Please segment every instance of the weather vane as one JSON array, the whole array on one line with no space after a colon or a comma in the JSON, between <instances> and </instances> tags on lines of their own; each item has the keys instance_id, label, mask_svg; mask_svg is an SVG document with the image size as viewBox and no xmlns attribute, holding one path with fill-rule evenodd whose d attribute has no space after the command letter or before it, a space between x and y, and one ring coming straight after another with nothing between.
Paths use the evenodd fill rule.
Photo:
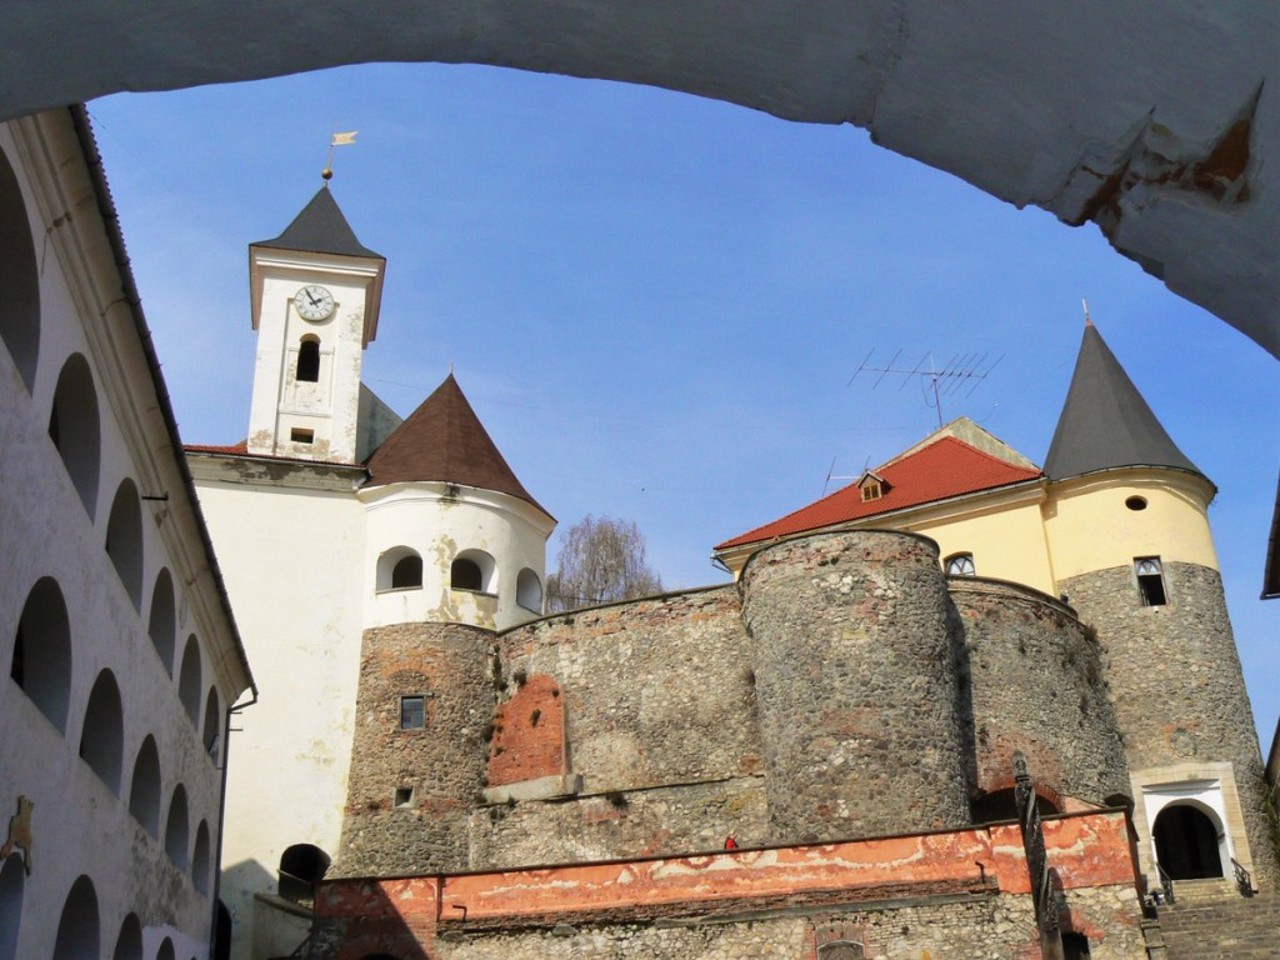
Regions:
<instances>
[{"instance_id":1,"label":"weather vane","mask_svg":"<svg viewBox=\"0 0 1280 960\"><path fill-rule=\"evenodd\" d=\"M358 131L350 131L348 132L336 132L332 135L325 167L322 172L322 178L326 183L333 178L332 160L334 148L339 146L354 145Z\"/></svg>"}]
</instances>

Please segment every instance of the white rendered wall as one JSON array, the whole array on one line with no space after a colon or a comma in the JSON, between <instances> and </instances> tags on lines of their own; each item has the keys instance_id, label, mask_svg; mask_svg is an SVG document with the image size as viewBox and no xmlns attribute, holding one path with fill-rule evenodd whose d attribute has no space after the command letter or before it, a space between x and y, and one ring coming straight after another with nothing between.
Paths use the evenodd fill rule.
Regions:
<instances>
[{"instance_id":1,"label":"white rendered wall","mask_svg":"<svg viewBox=\"0 0 1280 960\"><path fill-rule=\"evenodd\" d=\"M532 570L545 592L545 545L554 521L523 500L496 492L433 482L391 484L362 491L360 495L368 514L368 534L363 565L365 627L416 621L450 621L503 630L541 615L542 610L523 607L517 601L517 580L522 569ZM386 552L410 548L423 559L423 580L421 588L379 589L377 575L379 560ZM483 593L450 589L451 564L459 554L469 550L486 552L495 562L494 576Z\"/></svg>"},{"instance_id":2,"label":"white rendered wall","mask_svg":"<svg viewBox=\"0 0 1280 960\"><path fill-rule=\"evenodd\" d=\"M0 814L8 821L21 795L31 801L31 872L25 879L16 957L51 957L64 902L78 876L88 876L98 901L100 951L109 957L128 914L139 918L147 957L168 937L180 957L206 957L213 912L213 854L218 843L221 746L212 758L202 744L205 705L211 684L219 694L218 731L226 708L248 681L243 671L229 672L230 624L210 607L193 563L207 567L162 420L133 321L120 297L120 280L96 211L68 112L56 111L0 128L0 146L18 173L34 238L48 238L40 279L41 337L34 389L29 393L4 346L0 344L0 557L0 776ZM43 576L56 579L67 607L71 642L70 694L64 732L59 732L9 674L18 622L31 587ZM62 365L73 352L85 357L92 372L99 413L101 450L95 513L89 517L47 432L53 396ZM199 711L193 726L179 699L176 674L171 678L148 635L148 617L156 576L168 568L177 591L174 637L177 662L189 635L196 636L200 659ZM78 754L90 690L103 669L111 671L119 688L122 710L120 785L117 795ZM143 495L169 498L142 502L142 602L136 610L104 548L108 520L118 484L131 478ZM134 760L147 735L156 740L160 771L160 838L153 837L128 812ZM181 869L166 855L163 840L170 799L180 783L188 801L187 869ZM201 877L207 892L197 890L189 864L201 820L209 831L210 871Z\"/></svg>"},{"instance_id":3,"label":"white rendered wall","mask_svg":"<svg viewBox=\"0 0 1280 960\"><path fill-rule=\"evenodd\" d=\"M237 717L231 743L223 856L223 898L233 916L235 957L246 957L252 938L253 894L274 891L281 852L294 843L314 844L333 857L338 850L347 783L359 667L364 556L364 510L350 489L308 489L276 482L270 466L257 473L234 458L192 458L192 468L247 652L254 663L260 701ZM283 470L323 472L323 466L289 465Z\"/></svg>"},{"instance_id":4,"label":"white rendered wall","mask_svg":"<svg viewBox=\"0 0 1280 960\"><path fill-rule=\"evenodd\" d=\"M372 261L254 249L255 294L260 289L257 348L248 440L250 452L347 463L354 462L357 448L360 376L366 317L366 291L377 274ZM331 317L319 322L306 321L297 313L292 300L301 287L310 284L321 284L332 292L337 307ZM318 382L299 382L295 376L299 346L304 336L320 339L320 369ZM313 431L315 439L309 444L290 440L294 429Z\"/></svg>"}]
</instances>

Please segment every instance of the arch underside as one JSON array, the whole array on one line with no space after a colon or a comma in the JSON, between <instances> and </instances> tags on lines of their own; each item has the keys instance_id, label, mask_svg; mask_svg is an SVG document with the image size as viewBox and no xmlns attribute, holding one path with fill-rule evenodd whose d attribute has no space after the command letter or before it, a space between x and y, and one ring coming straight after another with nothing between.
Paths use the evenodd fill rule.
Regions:
<instances>
[{"instance_id":1,"label":"arch underside","mask_svg":"<svg viewBox=\"0 0 1280 960\"><path fill-rule=\"evenodd\" d=\"M26 4L8 13L0 49L0 119L124 90L157 90L282 75L356 62L427 61L484 64L653 85L735 103L791 120L864 126L879 145L952 173L1005 202L1042 207L1068 224L1095 223L1118 251L1280 357L1280 271L1272 252L1280 229L1277 163L1266 164L1280 137L1273 39L1280 34L1280 7L1269 4L1185 4L1154 17L1141 0L1095 5L1000 4L979 0L942 4L920 0L821 1L797 7L777 0L568 3L563 0L395 0L353 8L336 0L286 0L249 6L178 0L141 10L127 0L103 0L88 19L72 3Z\"/></svg>"}]
</instances>

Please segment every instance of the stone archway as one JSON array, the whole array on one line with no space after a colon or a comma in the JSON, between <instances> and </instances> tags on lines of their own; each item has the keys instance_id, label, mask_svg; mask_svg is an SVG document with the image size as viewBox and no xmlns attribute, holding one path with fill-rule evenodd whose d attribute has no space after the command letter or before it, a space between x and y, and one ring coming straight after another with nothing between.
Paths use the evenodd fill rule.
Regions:
<instances>
[{"instance_id":1,"label":"stone archway","mask_svg":"<svg viewBox=\"0 0 1280 960\"><path fill-rule=\"evenodd\" d=\"M1280 225L1280 165L1264 161L1280 147L1273 42L1280 29L1280 9L1270 5L1188 5L1153 18L1142 0L1126 0L1090 10L972 0L944 5L920 0L821 1L801 7L769 0L736 3L603 0L586 6L561 0L393 0L356 11L337 0L288 0L245 7L176 0L142 13L126 0L103 0L88 19L72 4L26 5L9 15L0 48L0 119L121 90L156 90L295 73L346 63L381 61L471 62L653 85L733 102L795 121L862 125L880 145L952 173L1003 201L1043 208L1069 224L1096 223L1118 252L1135 260L1175 292L1207 308L1280 357L1280 269L1272 253Z\"/></svg>"}]
</instances>

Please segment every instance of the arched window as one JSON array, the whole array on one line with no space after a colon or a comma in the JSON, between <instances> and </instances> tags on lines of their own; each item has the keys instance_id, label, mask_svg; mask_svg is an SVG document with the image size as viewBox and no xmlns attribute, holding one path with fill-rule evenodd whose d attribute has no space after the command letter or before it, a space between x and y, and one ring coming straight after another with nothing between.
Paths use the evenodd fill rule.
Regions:
<instances>
[{"instance_id":1,"label":"arched window","mask_svg":"<svg viewBox=\"0 0 1280 960\"><path fill-rule=\"evenodd\" d=\"M63 596L56 581L49 576L39 580L29 593L20 618L16 634L10 674L12 679L58 731L64 734L68 710L72 655L68 615Z\"/></svg>"},{"instance_id":2,"label":"arched window","mask_svg":"<svg viewBox=\"0 0 1280 960\"><path fill-rule=\"evenodd\" d=\"M172 677L176 626L176 606L172 579L167 569L161 569L156 579L152 593L148 632L154 646L168 674Z\"/></svg>"},{"instance_id":3,"label":"arched window","mask_svg":"<svg viewBox=\"0 0 1280 960\"><path fill-rule=\"evenodd\" d=\"M376 589L380 591L395 589L405 589L421 587L423 578L423 565L420 555L408 546L397 546L384 551L378 558L376 574Z\"/></svg>"},{"instance_id":4,"label":"arched window","mask_svg":"<svg viewBox=\"0 0 1280 960\"><path fill-rule=\"evenodd\" d=\"M28 390L32 389L36 374L40 335L40 298L38 265L25 205L16 176L4 152L0 149L0 249L5 253L0 259L0 289L5 293L0 299L0 336Z\"/></svg>"},{"instance_id":5,"label":"arched window","mask_svg":"<svg viewBox=\"0 0 1280 960\"><path fill-rule=\"evenodd\" d=\"M194 634L188 637L184 650L179 677L179 698L193 727L198 729L200 702L200 692L202 685L200 654L198 642Z\"/></svg>"},{"instance_id":6,"label":"arched window","mask_svg":"<svg viewBox=\"0 0 1280 960\"><path fill-rule=\"evenodd\" d=\"M148 734L139 750L134 765L130 788L129 811L136 821L152 836L159 839L161 800L161 778L159 758L156 742L152 736Z\"/></svg>"},{"instance_id":7,"label":"arched window","mask_svg":"<svg viewBox=\"0 0 1280 960\"><path fill-rule=\"evenodd\" d=\"M23 905L25 878L26 873L22 857L15 853L6 858L0 865L0 960L17 960L17 945Z\"/></svg>"},{"instance_id":8,"label":"arched window","mask_svg":"<svg viewBox=\"0 0 1280 960\"><path fill-rule=\"evenodd\" d=\"M91 371L85 358L79 354L72 354L63 365L55 390L48 429L49 435L90 518L94 518L99 478L100 452L100 432L98 404Z\"/></svg>"},{"instance_id":9,"label":"arched window","mask_svg":"<svg viewBox=\"0 0 1280 960\"><path fill-rule=\"evenodd\" d=\"M414 554L405 556L396 562L391 571L391 588L398 589L422 586L423 572L423 564L420 556Z\"/></svg>"},{"instance_id":10,"label":"arched window","mask_svg":"<svg viewBox=\"0 0 1280 960\"><path fill-rule=\"evenodd\" d=\"M98 675L92 688L84 717L79 754L117 797L120 792L123 740L123 713L118 685L111 670L104 669Z\"/></svg>"},{"instance_id":11,"label":"arched window","mask_svg":"<svg viewBox=\"0 0 1280 960\"><path fill-rule=\"evenodd\" d=\"M947 558L945 562L945 571L948 575L957 576L974 576L976 572L972 553L957 553Z\"/></svg>"},{"instance_id":12,"label":"arched window","mask_svg":"<svg viewBox=\"0 0 1280 960\"><path fill-rule=\"evenodd\" d=\"M82 874L74 883L64 903L53 953L53 960L81 960L99 957L100 927L97 896L91 880Z\"/></svg>"},{"instance_id":13,"label":"arched window","mask_svg":"<svg viewBox=\"0 0 1280 960\"><path fill-rule=\"evenodd\" d=\"M320 345L319 338L313 335L303 336L299 345L295 375L295 379L300 382L318 382L320 369Z\"/></svg>"},{"instance_id":14,"label":"arched window","mask_svg":"<svg viewBox=\"0 0 1280 960\"><path fill-rule=\"evenodd\" d=\"M1224 832L1216 821L1217 817L1189 803L1174 803L1163 807L1156 818L1152 830L1158 863L1173 880L1216 878L1225 876L1223 860L1220 850L1219 835Z\"/></svg>"},{"instance_id":15,"label":"arched window","mask_svg":"<svg viewBox=\"0 0 1280 960\"><path fill-rule=\"evenodd\" d=\"M109 518L105 546L120 579L136 610L141 610L143 559L142 526L140 501L136 487L131 479L127 478L120 483L113 501Z\"/></svg>"},{"instance_id":16,"label":"arched window","mask_svg":"<svg viewBox=\"0 0 1280 960\"><path fill-rule=\"evenodd\" d=\"M194 886L201 893L207 895L209 890L210 872L210 841L208 824L202 819L198 826L193 850L191 868L191 875Z\"/></svg>"},{"instance_id":17,"label":"arched window","mask_svg":"<svg viewBox=\"0 0 1280 960\"><path fill-rule=\"evenodd\" d=\"M167 936L162 942L156 953L156 960L175 960L175 951L172 942Z\"/></svg>"},{"instance_id":18,"label":"arched window","mask_svg":"<svg viewBox=\"0 0 1280 960\"><path fill-rule=\"evenodd\" d=\"M205 751L216 764L218 756L221 725L220 708L220 700L215 687L211 686L206 698L202 739Z\"/></svg>"},{"instance_id":19,"label":"arched window","mask_svg":"<svg viewBox=\"0 0 1280 960\"><path fill-rule=\"evenodd\" d=\"M289 846L281 855L279 866L278 894L282 897L296 902L312 900L314 892L314 885L322 879L331 862L331 858L319 847L306 843Z\"/></svg>"},{"instance_id":20,"label":"arched window","mask_svg":"<svg viewBox=\"0 0 1280 960\"><path fill-rule=\"evenodd\" d=\"M478 550L467 550L457 556L451 564L451 585L453 589L492 593L495 567L493 559L489 554Z\"/></svg>"},{"instance_id":21,"label":"arched window","mask_svg":"<svg viewBox=\"0 0 1280 960\"><path fill-rule=\"evenodd\" d=\"M188 849L189 829L187 799L184 787L180 784L175 787L170 803L165 830L165 851L171 861L181 870L185 872L188 864Z\"/></svg>"},{"instance_id":22,"label":"arched window","mask_svg":"<svg viewBox=\"0 0 1280 960\"><path fill-rule=\"evenodd\" d=\"M517 580L517 604L525 609L538 614L542 614L543 592L542 584L537 575L532 569L525 568L520 571Z\"/></svg>"},{"instance_id":23,"label":"arched window","mask_svg":"<svg viewBox=\"0 0 1280 960\"><path fill-rule=\"evenodd\" d=\"M129 913L122 924L113 955L111 960L143 960L143 947L141 926L136 914Z\"/></svg>"}]
</instances>

